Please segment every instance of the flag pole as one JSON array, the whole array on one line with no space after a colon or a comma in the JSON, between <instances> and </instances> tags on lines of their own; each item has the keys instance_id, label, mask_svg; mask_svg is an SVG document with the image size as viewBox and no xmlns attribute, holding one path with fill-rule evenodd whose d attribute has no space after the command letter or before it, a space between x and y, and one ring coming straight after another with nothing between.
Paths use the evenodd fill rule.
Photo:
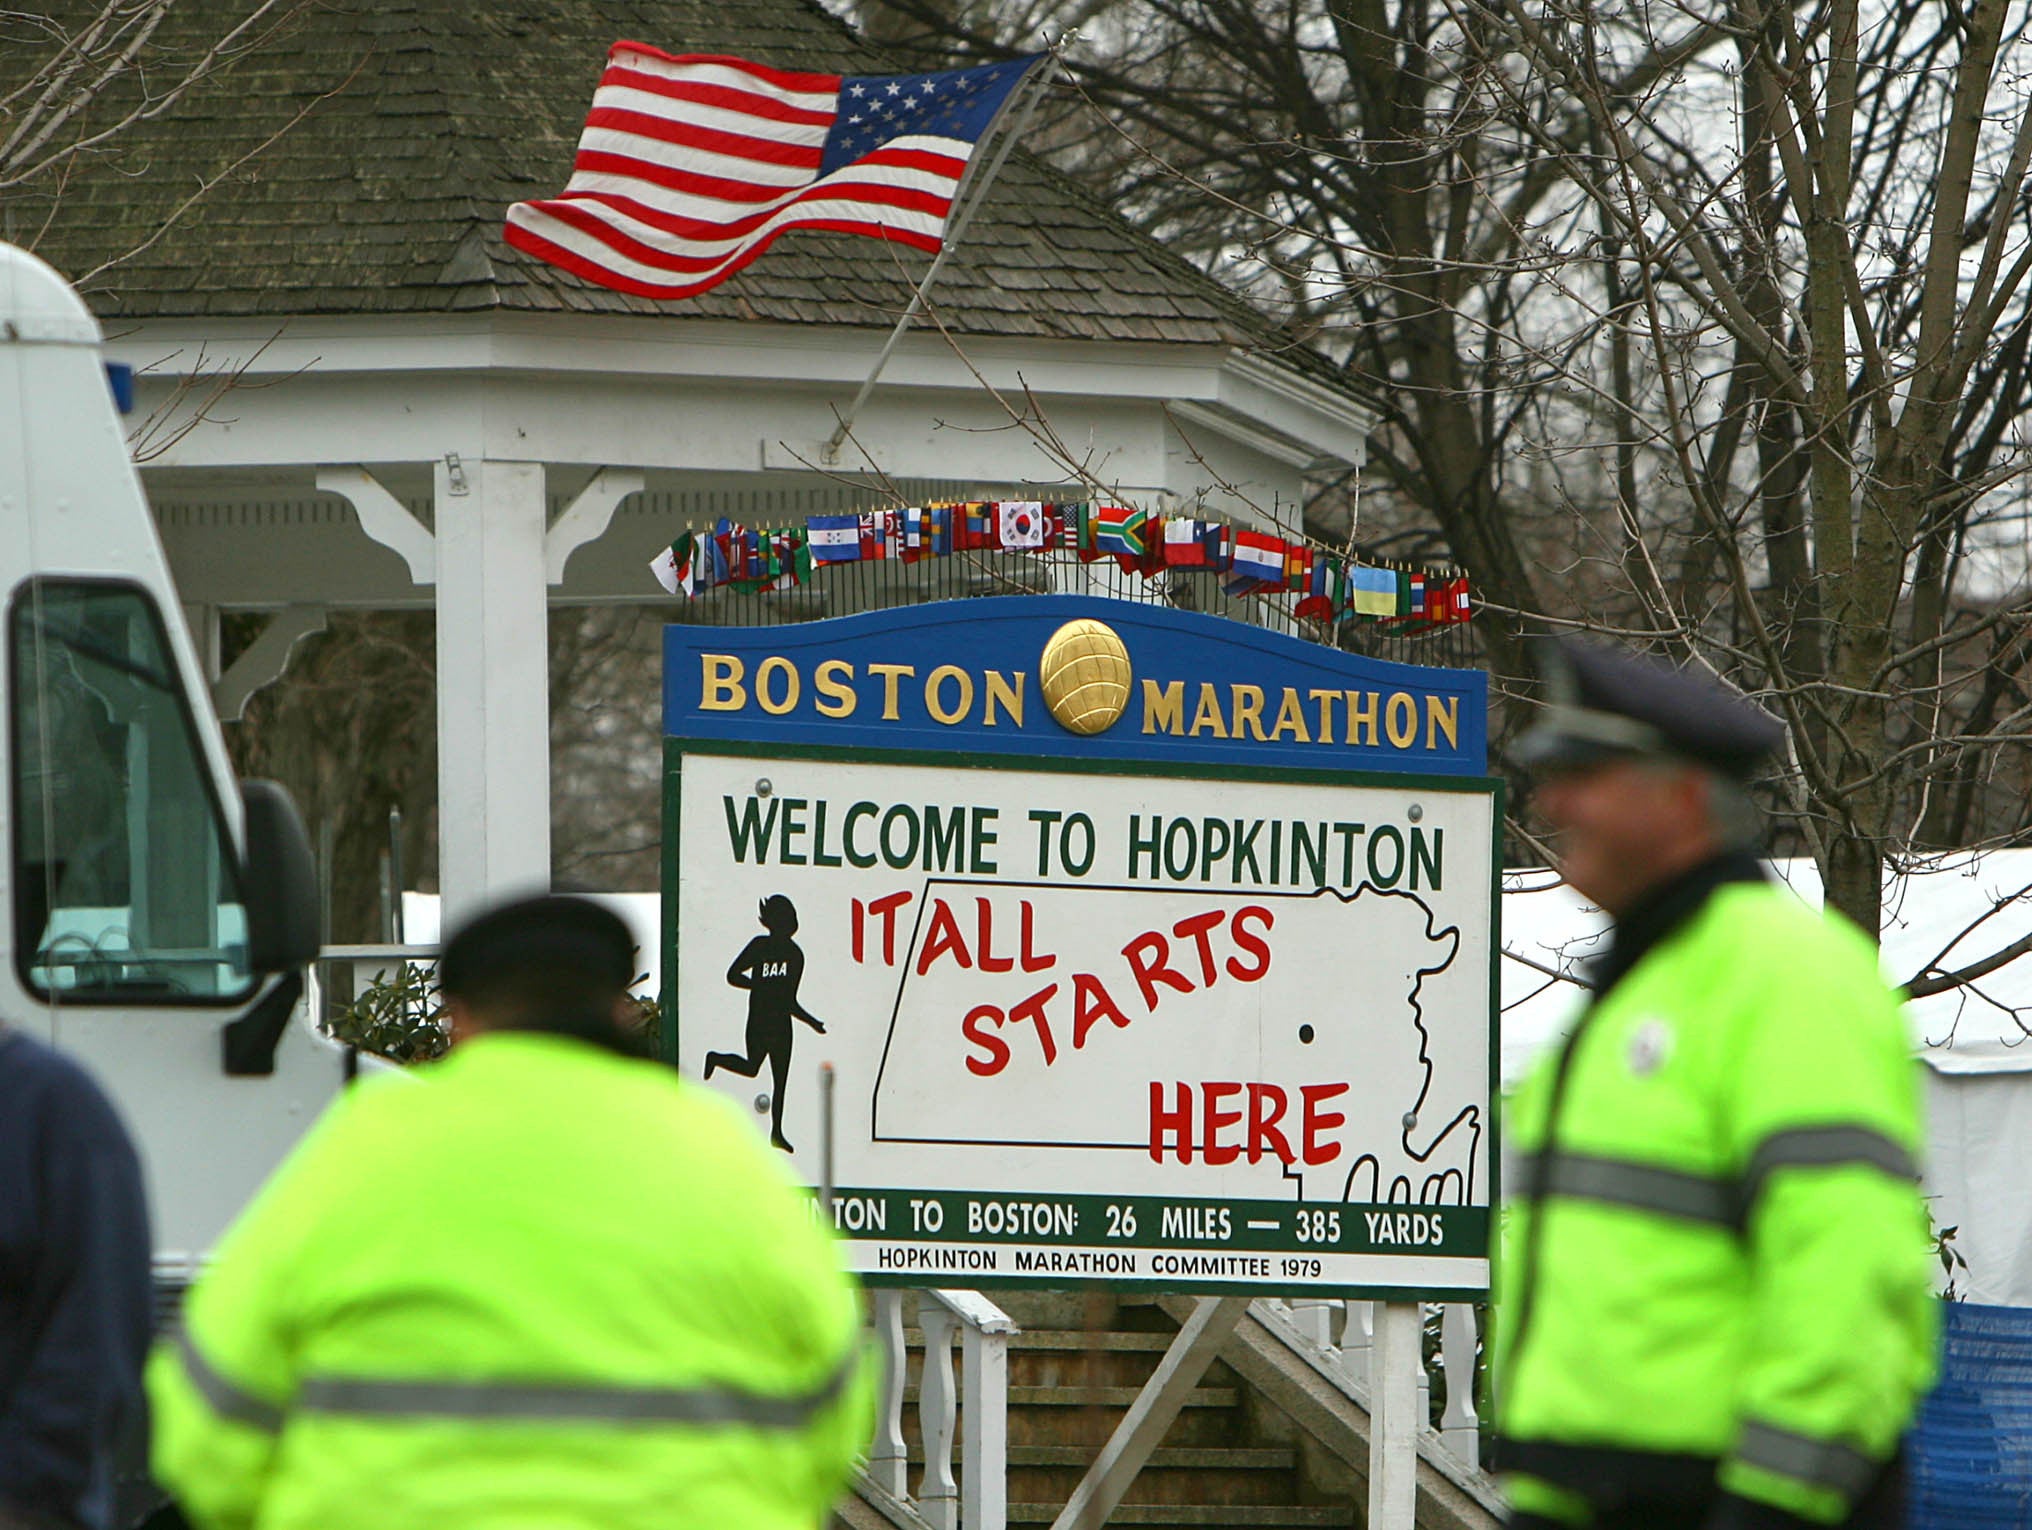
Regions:
<instances>
[{"instance_id":1,"label":"flag pole","mask_svg":"<svg viewBox=\"0 0 2032 1530\"><path fill-rule=\"evenodd\" d=\"M1023 132L1058 59L1055 49L1048 53L1049 62L1021 87L1026 93L1019 113L1001 130L994 155L960 211L953 216L939 250L851 403L841 415L836 429L819 450L821 463L834 466L841 446L899 342L920 311L948 256L960 241L972 217L1001 168L1011 148Z\"/></svg>"}]
</instances>

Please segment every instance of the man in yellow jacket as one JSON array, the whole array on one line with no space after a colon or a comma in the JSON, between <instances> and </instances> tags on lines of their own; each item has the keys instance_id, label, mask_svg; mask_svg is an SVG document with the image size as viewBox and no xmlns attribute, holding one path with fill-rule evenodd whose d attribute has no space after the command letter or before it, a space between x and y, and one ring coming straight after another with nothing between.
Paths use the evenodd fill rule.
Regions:
<instances>
[{"instance_id":1,"label":"man in yellow jacket","mask_svg":"<svg viewBox=\"0 0 2032 1530\"><path fill-rule=\"evenodd\" d=\"M620 1020L634 952L624 924L592 902L548 896L483 913L445 944L440 971L455 1043L444 1062L360 1085L331 1111L249 1207L186 1302L181 1331L151 1362L155 1471L201 1530L620 1530L680 1526L812 1530L841 1490L868 1427L868 1390L858 1362L859 1303L814 1206L745 1122L714 1096L633 1055Z\"/></svg>"},{"instance_id":2,"label":"man in yellow jacket","mask_svg":"<svg viewBox=\"0 0 2032 1530\"><path fill-rule=\"evenodd\" d=\"M1624 1530L1784 1530L1811 1525L1899 1526L1899 1442L1933 1369L1935 1321L1916 1164L1921 1139L1917 1080L1898 1003L1878 974L1874 945L1840 917L1818 915L1769 881L1750 852L1757 822L1743 783L1783 737L1779 723L1715 680L1610 650L1569 642L1557 653L1549 718L1522 741L1540 809L1559 836L1567 879L1616 921L1591 1005L1507 1108L1506 1236L1499 1268L1491 1385L1513 1525Z\"/></svg>"}]
</instances>

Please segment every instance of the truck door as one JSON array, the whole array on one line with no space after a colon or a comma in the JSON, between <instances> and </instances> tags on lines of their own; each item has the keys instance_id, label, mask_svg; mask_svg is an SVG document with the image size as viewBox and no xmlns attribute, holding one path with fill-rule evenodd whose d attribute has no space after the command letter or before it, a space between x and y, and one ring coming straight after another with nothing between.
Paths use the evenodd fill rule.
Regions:
<instances>
[{"instance_id":1,"label":"truck door","mask_svg":"<svg viewBox=\"0 0 2032 1530\"><path fill-rule=\"evenodd\" d=\"M113 579L45 577L25 581L14 591L6 617L11 741L13 980L24 1003L8 1006L7 1019L36 1026L95 1071L127 1117L148 1171L158 1251L195 1256L205 1252L342 1081L341 1055L298 1014L285 1028L271 1076L231 1077L223 1067L222 1027L261 1002L292 1005L297 987L251 970L246 915L226 815L200 742L202 725L174 655L160 605L143 585Z\"/></svg>"}]
</instances>

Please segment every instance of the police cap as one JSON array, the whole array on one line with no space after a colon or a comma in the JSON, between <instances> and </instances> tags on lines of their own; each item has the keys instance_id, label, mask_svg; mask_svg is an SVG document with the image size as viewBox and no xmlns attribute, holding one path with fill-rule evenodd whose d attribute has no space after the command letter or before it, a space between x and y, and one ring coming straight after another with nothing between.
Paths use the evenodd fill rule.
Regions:
<instances>
[{"instance_id":1,"label":"police cap","mask_svg":"<svg viewBox=\"0 0 2032 1530\"><path fill-rule=\"evenodd\" d=\"M583 979L623 993L634 977L634 942L626 924L611 911L582 897L543 895L497 905L474 916L443 943L439 967L439 986L447 996L470 999L479 991L518 974L540 972Z\"/></svg>"},{"instance_id":2,"label":"police cap","mask_svg":"<svg viewBox=\"0 0 2032 1530\"><path fill-rule=\"evenodd\" d=\"M1738 779L1745 779L1783 742L1784 725L1738 691L1703 670L1676 670L1659 661L1618 648L1572 638L1547 643L1541 659L1550 704L1546 716L1520 739L1515 755L1526 768L1541 773L1584 768L1616 756L1660 757L1694 762Z\"/></svg>"}]
</instances>

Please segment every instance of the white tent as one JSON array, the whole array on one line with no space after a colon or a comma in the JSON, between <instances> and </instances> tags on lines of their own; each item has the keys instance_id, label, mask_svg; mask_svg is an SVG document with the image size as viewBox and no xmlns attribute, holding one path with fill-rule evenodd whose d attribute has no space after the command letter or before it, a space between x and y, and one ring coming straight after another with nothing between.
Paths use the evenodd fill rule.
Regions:
<instances>
[{"instance_id":1,"label":"white tent","mask_svg":"<svg viewBox=\"0 0 2032 1530\"><path fill-rule=\"evenodd\" d=\"M1938 1226L1959 1228L1954 1244L1969 1264L1956 1289L1972 1301L2032 1307L2032 1083L2032 955L1967 985L1908 1005L1916 1054L1925 1065L1929 1134L1927 1189ZM2032 850L1956 857L1888 883L1882 945L1885 976L1901 984L1927 971L1963 969L2032 933ZM1569 975L1606 945L1607 920L1546 870L1506 873L1502 903L1501 1065L1505 1086L1513 1085L1533 1060L1562 1034L1585 996ZM1778 862L1774 870L1808 902L1818 906L1822 888L1811 860Z\"/></svg>"}]
</instances>

